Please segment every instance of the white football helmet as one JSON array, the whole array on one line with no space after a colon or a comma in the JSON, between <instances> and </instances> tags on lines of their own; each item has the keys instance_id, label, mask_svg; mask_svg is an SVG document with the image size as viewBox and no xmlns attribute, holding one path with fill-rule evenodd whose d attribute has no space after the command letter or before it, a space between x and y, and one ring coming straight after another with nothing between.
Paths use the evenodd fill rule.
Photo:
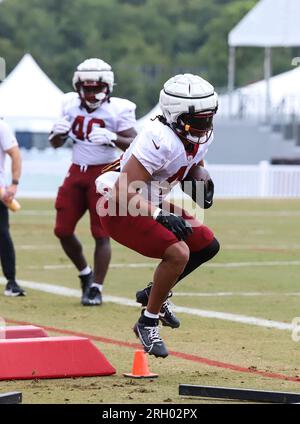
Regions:
<instances>
[{"instance_id":1,"label":"white football helmet","mask_svg":"<svg viewBox=\"0 0 300 424\"><path fill-rule=\"evenodd\" d=\"M212 85L207 81L199 76L187 73L177 75L171 78L165 83L163 88L160 93L159 104L167 123L179 136L194 144L202 144L208 141L212 133L213 125L212 123L214 114L217 112L218 104L218 97Z\"/></svg>"},{"instance_id":2,"label":"white football helmet","mask_svg":"<svg viewBox=\"0 0 300 424\"><path fill-rule=\"evenodd\" d=\"M74 73L72 82L74 88L78 93L83 103L92 109L95 109L108 99L113 90L114 80L114 74L109 64L98 58L85 59L87 60L78 65L77 69Z\"/></svg>"}]
</instances>

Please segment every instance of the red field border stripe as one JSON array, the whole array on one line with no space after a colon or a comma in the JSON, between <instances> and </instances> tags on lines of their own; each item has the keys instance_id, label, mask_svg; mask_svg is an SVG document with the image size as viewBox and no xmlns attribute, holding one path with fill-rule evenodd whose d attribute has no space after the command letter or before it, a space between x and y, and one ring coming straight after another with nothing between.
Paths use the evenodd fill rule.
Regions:
<instances>
[{"instance_id":1,"label":"red field border stripe","mask_svg":"<svg viewBox=\"0 0 300 424\"><path fill-rule=\"evenodd\" d=\"M178 358L211 366L239 372L248 373L274 379L296 382L300 382L300 378L288 376L281 374L258 370L253 368L249 368L243 367L236 365L213 360L194 355L173 351L169 351L169 354ZM88 338L94 341L100 342L108 344L112 344L118 346L132 348L136 349L141 347L141 345L136 343L130 343L84 333L47 326L20 321L13 320L2 317L6 320L5 321L12 324L25 325L33 325L41 327L49 331L62 334Z\"/></svg>"},{"instance_id":2,"label":"red field border stripe","mask_svg":"<svg viewBox=\"0 0 300 424\"><path fill-rule=\"evenodd\" d=\"M197 356L173 351L169 351L170 355L191 361L196 362L202 363L207 365L235 371L249 373L275 379L285 380L287 381L300 382L300 377L292 377L281 374L258 370L254 368L247 368L232 364L220 362L221 361L210 360L210 359Z\"/></svg>"}]
</instances>

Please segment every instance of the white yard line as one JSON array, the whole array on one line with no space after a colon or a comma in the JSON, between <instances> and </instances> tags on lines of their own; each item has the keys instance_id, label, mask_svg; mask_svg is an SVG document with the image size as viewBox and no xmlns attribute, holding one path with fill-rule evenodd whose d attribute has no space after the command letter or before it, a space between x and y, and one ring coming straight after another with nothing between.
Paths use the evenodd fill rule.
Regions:
<instances>
[{"instance_id":1,"label":"white yard line","mask_svg":"<svg viewBox=\"0 0 300 424\"><path fill-rule=\"evenodd\" d=\"M263 217L261 216L268 217L277 217L275 216L282 217L291 217L296 216L294 217L300 216L300 211L294 210L296 211L282 210L280 211L212 211L208 212L212 215L225 217L223 216L234 216L232 217L240 216L246 216Z\"/></svg>"},{"instance_id":2,"label":"white yard line","mask_svg":"<svg viewBox=\"0 0 300 424\"><path fill-rule=\"evenodd\" d=\"M287 330L291 331L294 327L289 323L281 322L259 318L237 314L219 312L186 307L176 306L176 312L207 318L217 319L234 322L268 328L272 328L282 330ZM46 283L39 283L31 281L18 280L23 287L41 291L57 295L80 298L81 291L77 289L73 289L66 287L54 285ZM105 295L103 297L103 301L133 307L140 307L137 303L131 299L120 297ZM5 279L0 277L0 284L5 284Z\"/></svg>"},{"instance_id":3,"label":"white yard line","mask_svg":"<svg viewBox=\"0 0 300 424\"><path fill-rule=\"evenodd\" d=\"M41 270L39 269L48 270L52 270L69 269L74 268L74 265L70 264L51 264L47 265L30 265L26 267L22 267L24 268L34 270ZM130 263L125 264L119 263L121 264L115 263L117 264L110 264L110 268L122 268L120 269L127 268L153 268L158 264L152 263Z\"/></svg>"},{"instance_id":4,"label":"white yard line","mask_svg":"<svg viewBox=\"0 0 300 424\"><path fill-rule=\"evenodd\" d=\"M284 266L300 266L300 261L267 261L263 262L257 261L252 262L242 262L220 263L213 263L203 264L203 267L216 268L229 268L252 267L261 267ZM109 268L117 268L121 269L132 268L153 268L157 266L157 263L147 262L149 263L111 263ZM37 269L51 270L66 269L73 268L73 264L48 264L44 265L33 265L25 267L26 269L39 270Z\"/></svg>"},{"instance_id":5,"label":"white yard line","mask_svg":"<svg viewBox=\"0 0 300 424\"><path fill-rule=\"evenodd\" d=\"M253 325L268 328L272 328L282 330L287 330L292 331L294 327L292 324L259 318L237 314L226 313L214 311L200 310L200 309L181 307L176 307L175 311L193 315L201 317L218 319L228 321L236 322L240 323Z\"/></svg>"},{"instance_id":6,"label":"white yard line","mask_svg":"<svg viewBox=\"0 0 300 424\"><path fill-rule=\"evenodd\" d=\"M249 267L253 267L253 266L257 267L288 266L298 266L300 265L300 261L255 261L251 262L240 262L218 263L213 263L203 264L203 266L213 268L230 268Z\"/></svg>"},{"instance_id":7,"label":"white yard line","mask_svg":"<svg viewBox=\"0 0 300 424\"><path fill-rule=\"evenodd\" d=\"M22 268L33 270L52 270L69 269L74 268L74 265L70 264L57 264L53 265L31 265L23 267Z\"/></svg>"},{"instance_id":8,"label":"white yard line","mask_svg":"<svg viewBox=\"0 0 300 424\"><path fill-rule=\"evenodd\" d=\"M221 249L226 249L231 250L229 249L235 250L233 249L242 250L268 249L281 250L285 250L283 249L290 250L296 250L300 249L300 244L295 243L295 244L278 244L273 243L274 244L259 244L253 245L255 244L221 244Z\"/></svg>"},{"instance_id":9,"label":"white yard line","mask_svg":"<svg viewBox=\"0 0 300 424\"><path fill-rule=\"evenodd\" d=\"M61 250L59 243L58 241L58 244L47 244L43 245L39 244L32 245L28 244L15 244L15 246L16 250L20 249L21 250L40 250L38 251L47 250L52 250L56 249L57 250ZM85 249L87 247L91 248L90 247L94 248L95 244L93 243L85 243L84 245ZM114 251L116 249L121 249L124 247L120 245L114 245L113 247Z\"/></svg>"},{"instance_id":10,"label":"white yard line","mask_svg":"<svg viewBox=\"0 0 300 424\"><path fill-rule=\"evenodd\" d=\"M209 293L201 292L197 292L195 293L191 292L185 293L187 292L177 292L172 295L175 297L235 297L233 296L240 297L249 297L272 296L300 296L300 292L283 293L281 292L213 292Z\"/></svg>"},{"instance_id":11,"label":"white yard line","mask_svg":"<svg viewBox=\"0 0 300 424\"><path fill-rule=\"evenodd\" d=\"M280 244L280 246L277 244L262 245L244 244L222 244L221 246L222 250L259 250L263 249L278 250L278 251L285 250L300 250L300 244L286 244L284 245ZM36 245L26 244L15 244L15 249L26 250L49 250L60 249L59 244L48 244L42 245L34 244ZM94 247L94 243L84 244L84 247ZM114 245L112 249L119 249L123 248L122 246Z\"/></svg>"},{"instance_id":12,"label":"white yard line","mask_svg":"<svg viewBox=\"0 0 300 424\"><path fill-rule=\"evenodd\" d=\"M37 250L41 251L46 250L51 250L58 249L59 247L59 245L54 245L49 244L45 245L40 245L36 244L34 245L15 245L15 247L18 251L18 249L23 250Z\"/></svg>"},{"instance_id":13,"label":"white yard line","mask_svg":"<svg viewBox=\"0 0 300 424\"><path fill-rule=\"evenodd\" d=\"M56 213L54 209L52 210L30 210L22 209L20 212L20 214L30 216L52 216Z\"/></svg>"}]
</instances>

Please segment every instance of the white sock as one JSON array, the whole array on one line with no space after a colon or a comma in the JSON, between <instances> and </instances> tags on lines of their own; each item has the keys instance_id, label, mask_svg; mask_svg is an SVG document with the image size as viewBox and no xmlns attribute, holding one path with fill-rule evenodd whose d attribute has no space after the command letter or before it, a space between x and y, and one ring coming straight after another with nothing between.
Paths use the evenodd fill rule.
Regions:
<instances>
[{"instance_id":1,"label":"white sock","mask_svg":"<svg viewBox=\"0 0 300 424\"><path fill-rule=\"evenodd\" d=\"M90 267L88 265L87 267L80 271L79 274L81 276L87 275L92 271Z\"/></svg>"},{"instance_id":2,"label":"white sock","mask_svg":"<svg viewBox=\"0 0 300 424\"><path fill-rule=\"evenodd\" d=\"M157 319L159 318L159 314L155 314L148 312L147 308L144 313L144 316L149 317L147 318Z\"/></svg>"},{"instance_id":3,"label":"white sock","mask_svg":"<svg viewBox=\"0 0 300 424\"><path fill-rule=\"evenodd\" d=\"M103 287L103 284L93 283L92 283L91 287L97 287L102 294Z\"/></svg>"}]
</instances>

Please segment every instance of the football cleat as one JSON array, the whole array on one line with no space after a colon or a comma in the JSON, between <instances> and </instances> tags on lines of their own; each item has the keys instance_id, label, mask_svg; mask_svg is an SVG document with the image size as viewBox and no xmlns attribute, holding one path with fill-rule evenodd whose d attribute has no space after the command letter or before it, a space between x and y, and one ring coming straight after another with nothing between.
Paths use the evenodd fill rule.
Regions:
<instances>
[{"instance_id":1,"label":"football cleat","mask_svg":"<svg viewBox=\"0 0 300 424\"><path fill-rule=\"evenodd\" d=\"M93 286L94 282L94 278L92 270L89 274L81 276L79 276L81 283L82 294L81 299L81 304L85 306L90 306L101 305L102 303L102 295L98 287L97 286Z\"/></svg>"},{"instance_id":2,"label":"football cleat","mask_svg":"<svg viewBox=\"0 0 300 424\"><path fill-rule=\"evenodd\" d=\"M87 287L93 284L94 280L93 270L89 274L85 275L79 275L80 283L82 291L84 292Z\"/></svg>"},{"instance_id":3,"label":"football cleat","mask_svg":"<svg viewBox=\"0 0 300 424\"><path fill-rule=\"evenodd\" d=\"M19 285L15 280L9 280L6 285L4 293L5 296L15 297L20 296L25 296L26 294L26 293Z\"/></svg>"},{"instance_id":4,"label":"football cleat","mask_svg":"<svg viewBox=\"0 0 300 424\"><path fill-rule=\"evenodd\" d=\"M173 294L171 290L168 294L167 299L163 303L161 309L159 313L159 318L163 326L167 326L173 328L177 328L180 326L180 322L172 310L173 304L168 300ZM148 299L151 291L152 283L150 283L147 287L142 290L136 292L136 301L142 305L142 307L146 307L148 303Z\"/></svg>"},{"instance_id":5,"label":"football cleat","mask_svg":"<svg viewBox=\"0 0 300 424\"><path fill-rule=\"evenodd\" d=\"M159 313L159 318L162 323L163 326L167 326L173 328L177 328L180 326L180 322L172 310L173 304L167 299L162 305L161 309Z\"/></svg>"},{"instance_id":6,"label":"football cleat","mask_svg":"<svg viewBox=\"0 0 300 424\"><path fill-rule=\"evenodd\" d=\"M142 315L138 321L135 325L133 329L137 337L138 337L142 344L145 352L156 357L160 357L164 358L168 356L168 352L166 347L164 343L159 334L159 325L158 327L159 319L154 319L148 318Z\"/></svg>"},{"instance_id":7,"label":"football cleat","mask_svg":"<svg viewBox=\"0 0 300 424\"><path fill-rule=\"evenodd\" d=\"M102 296L101 292L98 287L94 286L88 286L82 296L81 301L82 305L87 306L101 305L102 303Z\"/></svg>"}]
</instances>

